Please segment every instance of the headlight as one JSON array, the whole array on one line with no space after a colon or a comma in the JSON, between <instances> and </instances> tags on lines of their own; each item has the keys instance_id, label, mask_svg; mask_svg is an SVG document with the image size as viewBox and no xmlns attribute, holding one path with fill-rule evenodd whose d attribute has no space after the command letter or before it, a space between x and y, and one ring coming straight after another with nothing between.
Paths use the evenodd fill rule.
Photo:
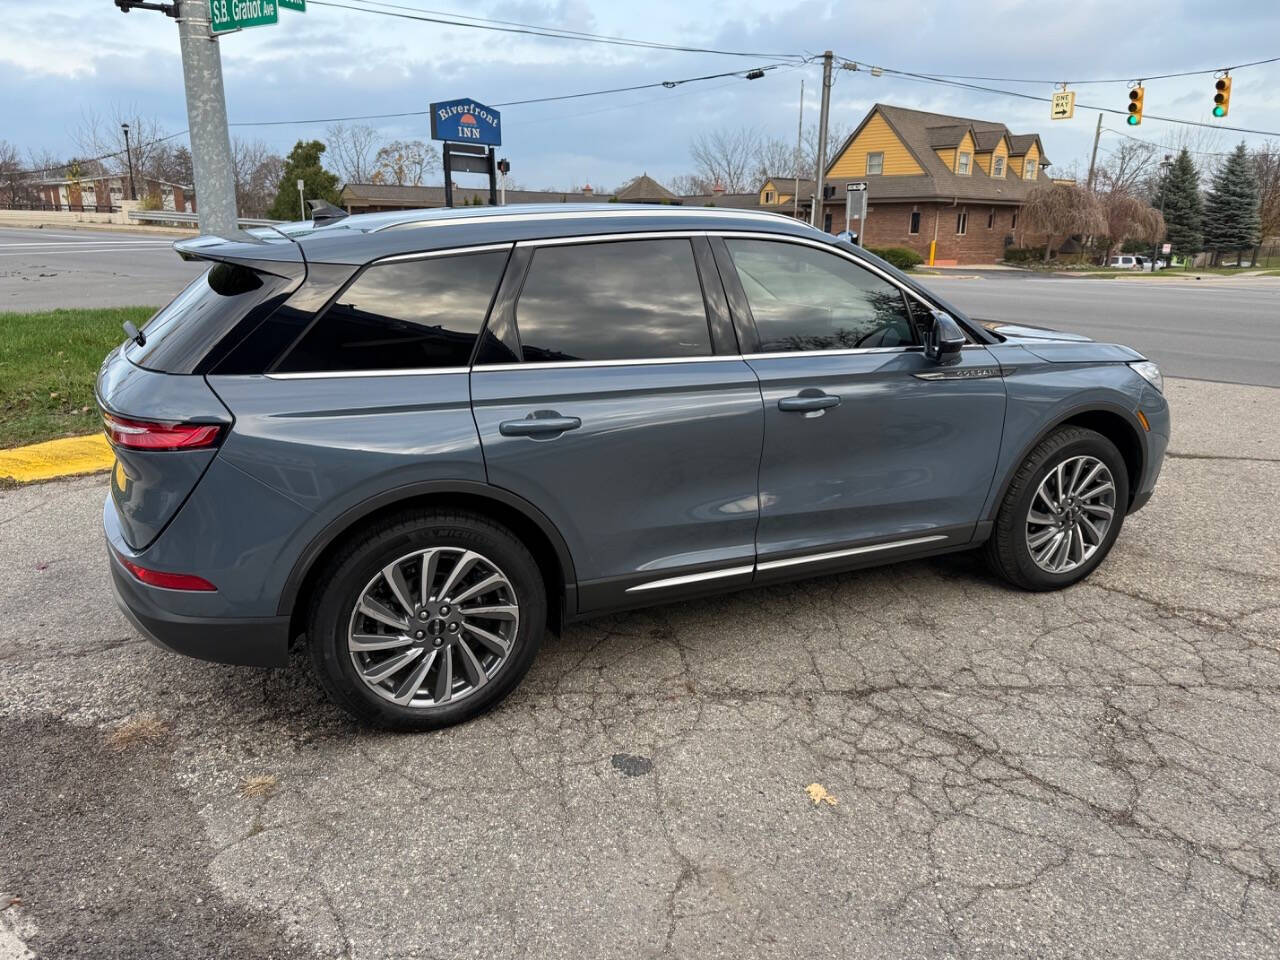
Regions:
<instances>
[{"instance_id":1,"label":"headlight","mask_svg":"<svg viewBox=\"0 0 1280 960\"><path fill-rule=\"evenodd\" d=\"M1163 393L1163 377L1157 364L1148 360L1137 362L1133 362L1128 364L1131 368L1151 384L1154 388Z\"/></svg>"}]
</instances>

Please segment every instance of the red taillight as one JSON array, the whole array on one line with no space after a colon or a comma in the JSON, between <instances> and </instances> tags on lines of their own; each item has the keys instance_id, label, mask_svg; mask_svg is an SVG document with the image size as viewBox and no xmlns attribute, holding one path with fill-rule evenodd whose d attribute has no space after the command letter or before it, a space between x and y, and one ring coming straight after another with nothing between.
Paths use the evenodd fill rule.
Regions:
<instances>
[{"instance_id":1,"label":"red taillight","mask_svg":"<svg viewBox=\"0 0 1280 960\"><path fill-rule=\"evenodd\" d=\"M157 587L178 590L211 592L216 590L215 586L203 578L193 575L172 573L147 569L127 559L117 552L116 556L124 567L140 582Z\"/></svg>"},{"instance_id":2,"label":"red taillight","mask_svg":"<svg viewBox=\"0 0 1280 960\"><path fill-rule=\"evenodd\" d=\"M221 425L158 422L127 419L103 413L104 428L109 441L114 445L131 449L157 451L166 451L205 448L213 446L218 442L222 429Z\"/></svg>"}]
</instances>

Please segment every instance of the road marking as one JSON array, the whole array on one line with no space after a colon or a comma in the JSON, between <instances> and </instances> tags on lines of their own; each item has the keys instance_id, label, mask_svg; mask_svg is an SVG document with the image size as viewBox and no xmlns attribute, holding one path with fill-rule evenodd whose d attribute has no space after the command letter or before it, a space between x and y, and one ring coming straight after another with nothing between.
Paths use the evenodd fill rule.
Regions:
<instances>
[{"instance_id":1,"label":"road marking","mask_svg":"<svg viewBox=\"0 0 1280 960\"><path fill-rule=\"evenodd\" d=\"M129 247L122 245L114 245L109 247L99 247L91 249L85 249L79 246L68 249L25 251L0 252L0 257L25 257L32 258L53 256L67 254L77 255L103 253L135 253L158 252L167 253L168 251L157 248L143 247Z\"/></svg>"},{"instance_id":2,"label":"road marking","mask_svg":"<svg viewBox=\"0 0 1280 960\"><path fill-rule=\"evenodd\" d=\"M99 433L85 436L63 438L27 446L0 450L0 477L25 483L109 470L114 462L114 455L104 435Z\"/></svg>"},{"instance_id":3,"label":"road marking","mask_svg":"<svg viewBox=\"0 0 1280 960\"><path fill-rule=\"evenodd\" d=\"M0 248L9 248L20 247L24 248L41 247L54 247L77 248L87 246L112 246L171 245L172 241L158 240L97 240L93 241L70 242L62 241L47 241L0 243Z\"/></svg>"}]
</instances>

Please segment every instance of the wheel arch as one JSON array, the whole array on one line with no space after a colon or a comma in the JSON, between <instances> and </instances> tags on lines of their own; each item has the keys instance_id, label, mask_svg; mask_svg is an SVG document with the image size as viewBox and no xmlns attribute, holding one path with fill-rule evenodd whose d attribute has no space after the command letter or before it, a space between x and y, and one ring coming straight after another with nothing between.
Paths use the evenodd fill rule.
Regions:
<instances>
[{"instance_id":1,"label":"wheel arch","mask_svg":"<svg viewBox=\"0 0 1280 960\"><path fill-rule=\"evenodd\" d=\"M994 520L1019 467L1036 447L1054 431L1065 426L1077 426L1095 431L1110 440L1118 449L1125 463L1129 482L1129 501L1125 510L1131 508L1140 483L1146 460L1145 444L1142 437L1143 429L1132 411L1121 405L1097 401L1093 401L1062 412L1030 440L1009 463L996 495L991 501L985 520Z\"/></svg>"},{"instance_id":2,"label":"wheel arch","mask_svg":"<svg viewBox=\"0 0 1280 960\"><path fill-rule=\"evenodd\" d=\"M385 516L411 509L432 508L456 508L483 514L511 528L533 554L545 578L551 627L558 630L566 617L576 611L576 574L568 547L556 527L536 506L513 494L488 484L466 481L438 481L405 485L368 499L343 512L309 543L293 566L283 588L277 614L290 617L290 638L302 633L316 578L328 559L364 526Z\"/></svg>"}]
</instances>

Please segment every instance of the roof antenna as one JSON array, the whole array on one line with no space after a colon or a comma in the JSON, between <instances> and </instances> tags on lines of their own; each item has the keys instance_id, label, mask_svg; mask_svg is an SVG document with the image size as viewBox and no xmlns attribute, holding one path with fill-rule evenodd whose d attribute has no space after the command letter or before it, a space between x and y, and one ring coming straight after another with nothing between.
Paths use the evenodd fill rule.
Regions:
<instances>
[{"instance_id":1,"label":"roof antenna","mask_svg":"<svg viewBox=\"0 0 1280 960\"><path fill-rule=\"evenodd\" d=\"M322 199L313 199L308 201L312 209L312 222L315 227L325 226L342 220L349 216L348 212Z\"/></svg>"}]
</instances>

